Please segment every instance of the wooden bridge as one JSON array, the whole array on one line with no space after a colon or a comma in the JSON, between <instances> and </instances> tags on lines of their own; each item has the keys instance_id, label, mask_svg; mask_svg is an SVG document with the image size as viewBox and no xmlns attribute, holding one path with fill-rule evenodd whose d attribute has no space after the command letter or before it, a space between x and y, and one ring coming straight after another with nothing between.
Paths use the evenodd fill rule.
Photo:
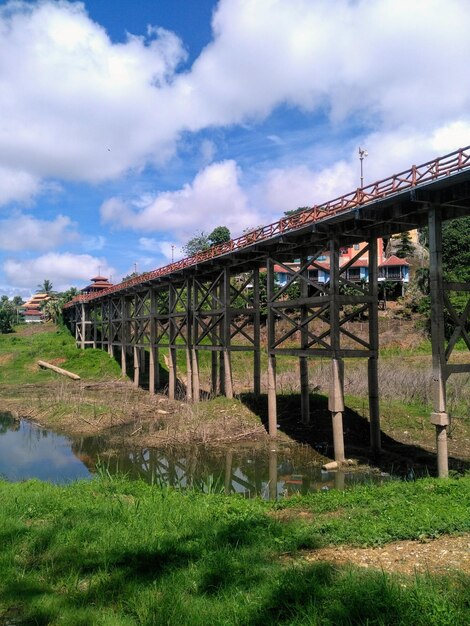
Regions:
<instances>
[{"instance_id":1,"label":"wooden bridge","mask_svg":"<svg viewBox=\"0 0 470 626\"><path fill-rule=\"evenodd\" d=\"M470 150L469 146L325 203L284 218L188 258L141 275L101 292L77 297L64 308L64 316L80 347L102 348L121 359L123 375L128 375L127 356L132 355L134 383L138 386L148 358L149 392L154 393L160 384L159 349L168 350L168 395L173 399L177 392L177 351L184 351L186 360L186 398L197 403L201 397L199 358L201 351L211 351L211 391L233 396L231 359L235 351L250 351L253 355L253 392L261 392L261 350L267 350L267 383L269 434L274 438L277 432L276 358L286 355L298 357L300 377L300 412L303 423L310 423L308 359L322 357L331 360L329 407L331 411L335 460L344 461L343 413L344 409L344 360L351 356L367 358L371 448L378 455L381 445L378 375L378 296L377 239L427 225L429 230L433 383L433 411L430 418L436 429L438 468L439 476L448 475L446 382L451 374L470 372L470 363L453 363L452 354L459 338L470 348L470 338L464 327L470 315L470 298L461 313L453 308L450 292L470 292L470 284L444 282L442 271L442 221L470 215ZM349 283L345 272L367 250L369 284ZM312 279L308 269L318 267L319 260L326 251L330 260L329 281L320 284ZM368 319L367 339L352 333L347 323L361 312ZM340 265L340 249L366 241L366 246L346 264ZM289 278L281 287L275 279L275 266L283 267ZM262 347L260 318L266 314L267 345ZM267 270L265 298L260 298L260 276L260 270ZM454 326L449 340L444 336L444 314Z\"/></svg>"}]
</instances>

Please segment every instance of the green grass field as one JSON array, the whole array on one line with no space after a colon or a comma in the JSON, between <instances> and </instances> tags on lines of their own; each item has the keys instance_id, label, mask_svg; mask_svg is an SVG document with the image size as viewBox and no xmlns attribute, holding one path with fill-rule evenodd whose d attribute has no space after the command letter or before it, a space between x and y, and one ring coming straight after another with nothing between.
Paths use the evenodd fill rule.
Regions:
<instances>
[{"instance_id":1,"label":"green grass field","mask_svg":"<svg viewBox=\"0 0 470 626\"><path fill-rule=\"evenodd\" d=\"M470 477L440 481L429 479L408 483L393 482L381 487L363 487L343 492L320 492L309 496L276 503L218 495L176 491L104 476L98 479L62 487L36 482L17 484L0 483L0 624L16 624L92 626L149 625L265 624L346 625L464 625L470 621L470 578L458 572L438 577L427 574L406 577L325 562L309 563L302 555L325 544L377 545L398 539L428 539L447 533L470 532ZM280 515L281 509L289 508L289 517Z\"/></svg>"}]
</instances>

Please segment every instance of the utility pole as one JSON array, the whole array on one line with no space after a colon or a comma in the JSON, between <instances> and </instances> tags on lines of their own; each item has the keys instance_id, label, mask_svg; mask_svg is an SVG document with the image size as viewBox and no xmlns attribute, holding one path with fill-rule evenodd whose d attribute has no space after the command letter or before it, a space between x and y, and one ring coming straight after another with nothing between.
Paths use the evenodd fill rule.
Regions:
<instances>
[{"instance_id":1,"label":"utility pole","mask_svg":"<svg viewBox=\"0 0 470 626\"><path fill-rule=\"evenodd\" d=\"M363 162L364 158L368 156L368 154L367 150L360 147L359 146L358 154L359 152L360 166L360 185L361 189L362 189L364 185L363 168Z\"/></svg>"}]
</instances>

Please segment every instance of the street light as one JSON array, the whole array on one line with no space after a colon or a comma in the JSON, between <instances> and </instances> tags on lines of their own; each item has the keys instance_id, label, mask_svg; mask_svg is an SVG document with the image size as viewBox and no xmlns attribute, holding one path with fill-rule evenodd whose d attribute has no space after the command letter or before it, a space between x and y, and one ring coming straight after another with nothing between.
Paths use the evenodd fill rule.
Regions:
<instances>
[{"instance_id":1,"label":"street light","mask_svg":"<svg viewBox=\"0 0 470 626\"><path fill-rule=\"evenodd\" d=\"M174 261L174 253L175 245L172 244L171 247L171 260L173 264Z\"/></svg>"},{"instance_id":2,"label":"street light","mask_svg":"<svg viewBox=\"0 0 470 626\"><path fill-rule=\"evenodd\" d=\"M364 181L363 174L363 159L368 156L368 154L367 150L360 147L359 148L358 153L359 151L360 167L360 172L361 190L363 187L363 179Z\"/></svg>"}]
</instances>

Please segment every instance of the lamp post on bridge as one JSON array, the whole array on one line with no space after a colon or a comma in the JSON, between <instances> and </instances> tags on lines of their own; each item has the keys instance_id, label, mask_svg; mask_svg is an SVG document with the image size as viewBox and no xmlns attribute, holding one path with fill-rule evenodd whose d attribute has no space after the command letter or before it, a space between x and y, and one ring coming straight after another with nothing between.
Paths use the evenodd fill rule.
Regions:
<instances>
[{"instance_id":1,"label":"lamp post on bridge","mask_svg":"<svg viewBox=\"0 0 470 626\"><path fill-rule=\"evenodd\" d=\"M368 156L368 154L367 150L360 147L359 146L358 154L359 152L360 166L360 174L361 190L363 187L363 183L364 179L363 174L363 162L364 158Z\"/></svg>"}]
</instances>

